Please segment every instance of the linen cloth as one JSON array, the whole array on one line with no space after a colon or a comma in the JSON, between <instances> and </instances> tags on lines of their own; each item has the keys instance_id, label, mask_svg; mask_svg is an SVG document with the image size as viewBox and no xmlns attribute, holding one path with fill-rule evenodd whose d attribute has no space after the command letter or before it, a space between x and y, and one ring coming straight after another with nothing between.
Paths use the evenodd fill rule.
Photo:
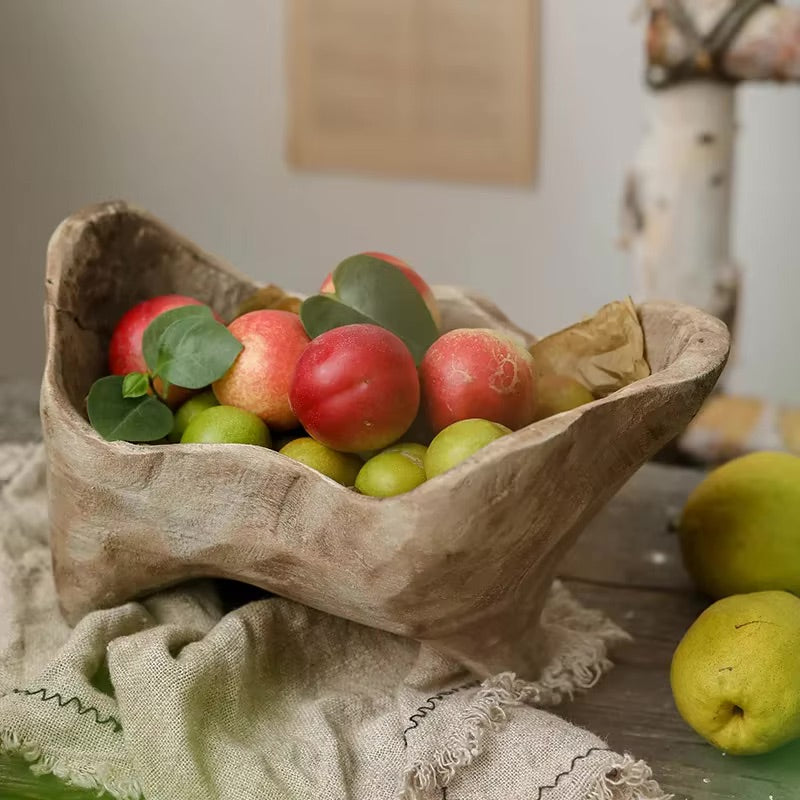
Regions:
<instances>
[{"instance_id":1,"label":"linen cloth","mask_svg":"<svg viewBox=\"0 0 800 800\"><path fill-rule=\"evenodd\" d=\"M232 607L227 592L215 581L195 581L119 607L90 613L71 631L59 614L50 561L43 450L40 445L0 446L0 660L0 751L22 755L36 772L52 773L72 784L104 791L120 800L202 798L225 800L649 800L665 798L646 764L629 755L612 752L599 738L544 710L593 685L610 666L607 648L626 637L623 631L601 614L581 607L559 583L553 585L543 616L541 643L547 666L532 683L506 672L481 682L425 645L321 613L284 599L264 596Z\"/></svg>"}]
</instances>

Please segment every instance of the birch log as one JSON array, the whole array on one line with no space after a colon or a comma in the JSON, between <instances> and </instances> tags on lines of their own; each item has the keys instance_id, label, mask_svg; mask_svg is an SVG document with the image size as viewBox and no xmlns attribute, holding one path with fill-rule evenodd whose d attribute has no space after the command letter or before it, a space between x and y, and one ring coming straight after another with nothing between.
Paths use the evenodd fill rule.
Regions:
<instances>
[{"instance_id":1,"label":"birch log","mask_svg":"<svg viewBox=\"0 0 800 800\"><path fill-rule=\"evenodd\" d=\"M647 36L648 75L657 82L680 65L690 61L693 80L656 91L649 91L646 100L646 131L626 184L623 219L623 242L632 252L637 300L668 299L699 306L732 324L735 318L737 278L730 245L730 223L736 119L735 83L715 73L714 59L668 15L666 0L650 0L650 20ZM800 80L800 8L768 4L758 9L745 23L719 61L726 78L737 80ZM683 7L701 37L709 33L737 0L683 0Z\"/></svg>"},{"instance_id":2,"label":"birch log","mask_svg":"<svg viewBox=\"0 0 800 800\"><path fill-rule=\"evenodd\" d=\"M696 305L730 323L734 317L736 294L736 272L730 253L730 215L735 127L735 94L730 85L704 81L688 83L669 90L649 93L646 99L646 132L628 179L625 194L624 237L634 260L635 298L662 298Z\"/></svg>"}]
</instances>

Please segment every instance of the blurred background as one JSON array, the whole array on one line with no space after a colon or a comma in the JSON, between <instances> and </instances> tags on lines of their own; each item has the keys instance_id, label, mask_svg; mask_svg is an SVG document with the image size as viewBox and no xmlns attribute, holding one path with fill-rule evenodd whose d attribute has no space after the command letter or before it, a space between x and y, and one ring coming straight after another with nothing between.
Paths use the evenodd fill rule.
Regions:
<instances>
[{"instance_id":1,"label":"blurred background","mask_svg":"<svg viewBox=\"0 0 800 800\"><path fill-rule=\"evenodd\" d=\"M618 248L619 208L625 172L641 139L643 24L632 21L633 0L600 3L543 0L540 63L540 134L537 178L530 186L512 187L298 172L286 163L285 3L281 0L194 1L0 0L0 376L38 379L43 365L42 286L46 242L59 220L86 204L119 197L149 210L201 245L257 279L309 293L341 258L362 250L384 250L406 259L432 283L459 283L481 290L532 332L546 335L632 290L628 256ZM729 385L734 391L800 404L800 372L797 365L800 232L800 92L771 85L740 89L741 135L738 152L734 250L744 270L739 349Z\"/></svg>"}]
</instances>

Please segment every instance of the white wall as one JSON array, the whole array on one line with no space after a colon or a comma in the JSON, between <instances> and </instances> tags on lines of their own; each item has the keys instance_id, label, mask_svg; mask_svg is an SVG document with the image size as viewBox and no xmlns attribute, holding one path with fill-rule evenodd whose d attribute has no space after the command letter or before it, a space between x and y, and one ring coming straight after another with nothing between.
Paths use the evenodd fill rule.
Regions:
<instances>
[{"instance_id":1,"label":"white wall","mask_svg":"<svg viewBox=\"0 0 800 800\"><path fill-rule=\"evenodd\" d=\"M731 388L800 405L800 86L751 87L740 90L740 120L742 125L737 162L738 168L735 209L735 250L744 273L742 314L737 346L730 366Z\"/></svg>"},{"instance_id":2,"label":"white wall","mask_svg":"<svg viewBox=\"0 0 800 800\"><path fill-rule=\"evenodd\" d=\"M0 0L0 267L6 291L0 297L0 374L38 374L41 365L40 300L44 249L48 235L62 217L88 202L119 196L148 208L197 241L256 277L309 291L340 258L363 249L384 249L410 260L433 282L461 282L485 291L534 332L546 333L627 292L630 285L626 257L616 249L618 201L623 172L639 137L641 29L630 23L631 1L544 0L543 125L538 185L527 190L294 173L284 163L283 1L271 0ZM799 296L800 274L791 263L800 243L796 212L800 180L800 89L747 91L741 112L744 123L737 242L749 270L738 385L800 400L800 371L767 357L777 345L792 365L800 330L792 295Z\"/></svg>"}]
</instances>

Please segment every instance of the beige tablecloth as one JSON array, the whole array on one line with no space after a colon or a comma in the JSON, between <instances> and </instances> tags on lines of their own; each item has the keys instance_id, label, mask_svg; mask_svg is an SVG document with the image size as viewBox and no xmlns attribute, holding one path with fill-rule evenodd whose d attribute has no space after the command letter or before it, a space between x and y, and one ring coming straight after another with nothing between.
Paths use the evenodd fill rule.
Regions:
<instances>
[{"instance_id":1,"label":"beige tablecloth","mask_svg":"<svg viewBox=\"0 0 800 800\"><path fill-rule=\"evenodd\" d=\"M664 797L645 763L610 750L600 739L544 710L593 685L610 666L606 649L626 635L603 615L583 608L558 584L553 586L544 615L542 645L548 665L534 683L504 673L478 684L464 669L420 644L327 615L279 598L258 599L226 613L214 581L196 581L138 602L90 614L72 631L59 616L50 565L42 451L38 445L0 445L0 570L0 750L22 754L37 772L49 772L77 785L105 790L116 798L243 800L441 800L645 800Z\"/></svg>"}]
</instances>

